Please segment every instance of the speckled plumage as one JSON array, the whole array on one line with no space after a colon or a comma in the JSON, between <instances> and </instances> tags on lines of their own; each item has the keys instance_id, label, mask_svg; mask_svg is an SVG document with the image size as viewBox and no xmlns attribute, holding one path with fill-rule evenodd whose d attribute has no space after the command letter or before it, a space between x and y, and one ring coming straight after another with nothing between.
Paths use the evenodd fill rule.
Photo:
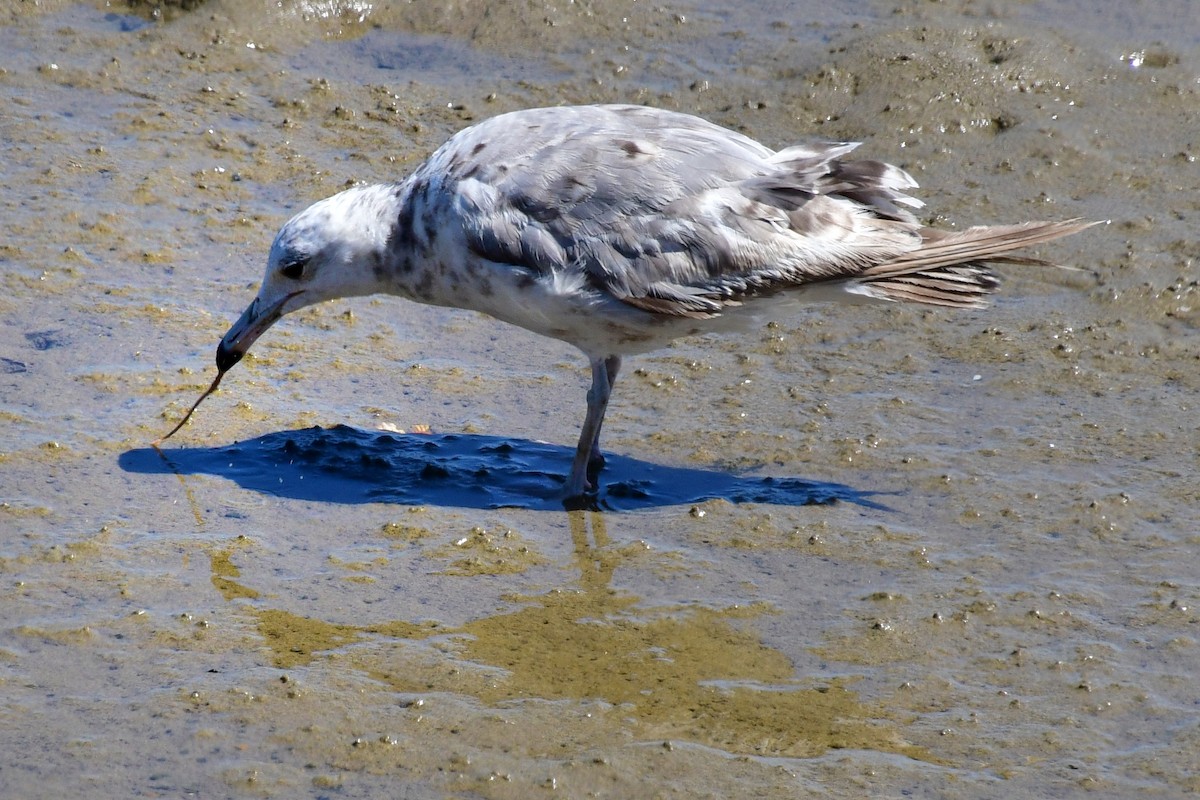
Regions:
<instances>
[{"instance_id":1,"label":"speckled plumage","mask_svg":"<svg viewBox=\"0 0 1200 800\"><path fill-rule=\"evenodd\" d=\"M915 302L954 307L978 307L997 284L987 262L1043 263L1011 255L1014 250L1076 232L1087 226L1077 221L972 228L952 233L921 226L909 211L922 203L905 193L917 185L904 170L880 162L843 160L857 145L837 142L774 151L740 134L687 115L637 106L585 106L525 110L493 118L454 135L402 183L354 188L312 205L284 225L271 247L264 283L254 301L221 341L216 361L223 375L283 313L332 298L385 292L425 303L472 309L578 346L591 361L593 380L585 422L567 486L568 497L586 492L588 467L599 464L599 429L623 355L653 350L683 335L752 325L780 299Z\"/></svg>"}]
</instances>

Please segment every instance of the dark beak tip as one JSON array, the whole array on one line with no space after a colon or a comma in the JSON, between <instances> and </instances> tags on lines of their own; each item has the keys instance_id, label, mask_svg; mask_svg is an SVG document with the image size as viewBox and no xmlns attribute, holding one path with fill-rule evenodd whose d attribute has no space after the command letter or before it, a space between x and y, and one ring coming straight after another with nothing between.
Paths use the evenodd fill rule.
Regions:
<instances>
[{"instance_id":1,"label":"dark beak tip","mask_svg":"<svg viewBox=\"0 0 1200 800\"><path fill-rule=\"evenodd\" d=\"M219 372L223 373L227 371L240 361L245 353L233 349L227 346L224 339L218 344L215 361Z\"/></svg>"}]
</instances>

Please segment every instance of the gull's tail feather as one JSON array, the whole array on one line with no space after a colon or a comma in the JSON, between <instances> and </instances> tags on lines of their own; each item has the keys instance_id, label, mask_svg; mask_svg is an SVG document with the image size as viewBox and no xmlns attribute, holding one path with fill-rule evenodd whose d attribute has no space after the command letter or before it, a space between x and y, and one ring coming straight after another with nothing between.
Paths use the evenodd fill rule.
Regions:
<instances>
[{"instance_id":1,"label":"gull's tail feather","mask_svg":"<svg viewBox=\"0 0 1200 800\"><path fill-rule=\"evenodd\" d=\"M1033 222L1014 225L975 226L956 233L923 228L921 232L925 240L920 248L869 268L856 277L855 282L863 292L877 299L952 307L978 308L986 305L986 297L999 286L998 278L986 265L990 263L1010 263L1040 266L1058 266L1044 260L1013 255L1013 251L1077 233L1097 223L1075 220L1056 222Z\"/></svg>"}]
</instances>

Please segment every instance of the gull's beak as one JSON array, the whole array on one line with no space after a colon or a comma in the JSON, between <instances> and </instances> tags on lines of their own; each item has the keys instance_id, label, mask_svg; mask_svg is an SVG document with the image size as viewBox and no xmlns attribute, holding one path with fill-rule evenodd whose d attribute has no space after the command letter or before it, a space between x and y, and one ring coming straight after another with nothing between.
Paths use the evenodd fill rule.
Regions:
<instances>
[{"instance_id":1,"label":"gull's beak","mask_svg":"<svg viewBox=\"0 0 1200 800\"><path fill-rule=\"evenodd\" d=\"M298 291L288 294L268 305L264 305L261 298L256 298L231 327L220 341L216 354L216 365L220 373L224 373L240 361L253 343L285 313L285 308L291 300L303 292Z\"/></svg>"}]
</instances>

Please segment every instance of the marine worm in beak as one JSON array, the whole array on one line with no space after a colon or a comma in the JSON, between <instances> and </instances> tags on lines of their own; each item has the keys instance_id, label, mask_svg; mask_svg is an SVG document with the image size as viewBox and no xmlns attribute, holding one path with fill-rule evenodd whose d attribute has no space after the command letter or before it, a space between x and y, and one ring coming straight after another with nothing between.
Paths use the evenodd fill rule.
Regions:
<instances>
[{"instance_id":1,"label":"marine worm in beak","mask_svg":"<svg viewBox=\"0 0 1200 800\"><path fill-rule=\"evenodd\" d=\"M151 446L157 447L164 441L172 436L185 425L201 402L216 390L223 376L227 370L219 370L214 380L207 390L200 396L176 426L163 436L151 443Z\"/></svg>"}]
</instances>

